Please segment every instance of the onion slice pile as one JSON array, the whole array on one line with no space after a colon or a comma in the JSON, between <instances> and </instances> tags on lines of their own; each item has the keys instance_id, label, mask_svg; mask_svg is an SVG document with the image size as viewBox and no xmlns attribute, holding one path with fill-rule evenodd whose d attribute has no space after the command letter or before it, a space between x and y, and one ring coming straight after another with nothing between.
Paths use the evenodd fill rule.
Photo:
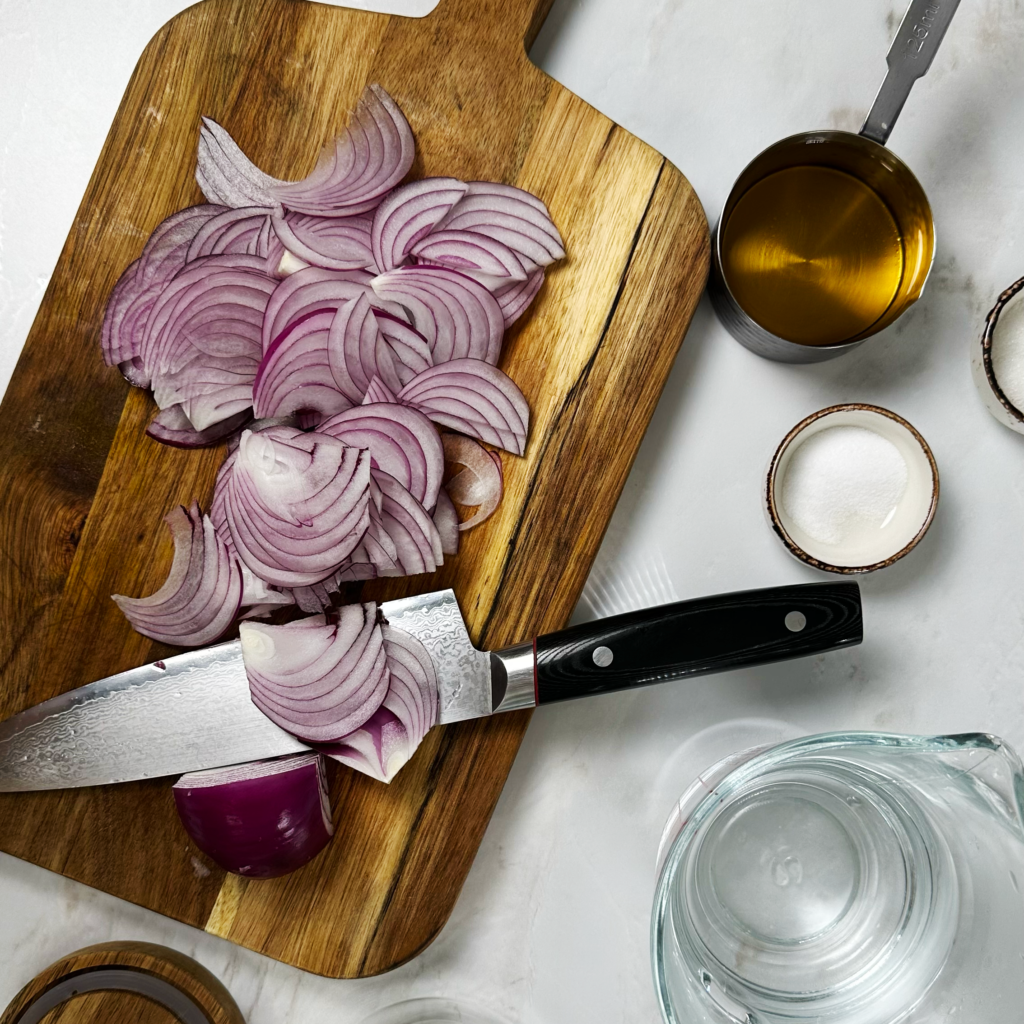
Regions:
<instances>
[{"instance_id":1,"label":"onion slice pile","mask_svg":"<svg viewBox=\"0 0 1024 1024\"><path fill-rule=\"evenodd\" d=\"M431 177L412 182L394 190L380 203L374 214L371 230L371 246L373 261L379 273L384 273L404 263L418 241L428 234L440 223L467 191L466 184L455 178Z\"/></svg>"},{"instance_id":2,"label":"onion slice pile","mask_svg":"<svg viewBox=\"0 0 1024 1024\"><path fill-rule=\"evenodd\" d=\"M437 499L444 467L444 453L440 437L427 416L413 408L390 402L364 404L335 415L320 425L319 431L334 437L351 446L366 449L371 457L371 471L382 470L399 482L425 508L433 508Z\"/></svg>"},{"instance_id":3,"label":"onion slice pile","mask_svg":"<svg viewBox=\"0 0 1024 1024\"><path fill-rule=\"evenodd\" d=\"M348 605L338 610L337 621L328 622L323 614L281 626L247 622L240 625L241 647L253 702L279 726L306 742L331 742L362 726L382 703L387 692L390 675L375 604Z\"/></svg>"},{"instance_id":4,"label":"onion slice pile","mask_svg":"<svg viewBox=\"0 0 1024 1024\"><path fill-rule=\"evenodd\" d=\"M306 433L294 427L273 426L259 432L243 431L235 456L224 463L215 487L215 503L221 510L235 550L249 569L264 582L281 587L306 586L330 577L358 544L369 524L370 455L362 449L348 447L335 438L314 432Z\"/></svg>"},{"instance_id":5,"label":"onion slice pile","mask_svg":"<svg viewBox=\"0 0 1024 1024\"><path fill-rule=\"evenodd\" d=\"M154 230L138 259L128 267L116 284L109 299L101 332L101 347L105 363L119 367L130 382L136 386L149 387L150 377L139 356L139 344L153 306L167 284L185 264L190 246L196 234L206 222L225 211L225 206L205 204L184 209L168 217Z\"/></svg>"},{"instance_id":6,"label":"onion slice pile","mask_svg":"<svg viewBox=\"0 0 1024 1024\"><path fill-rule=\"evenodd\" d=\"M347 270L370 268L375 265L371 247L370 220L367 216L329 217L293 213L279 214L273 217L273 229L284 249L308 264L328 269Z\"/></svg>"},{"instance_id":7,"label":"onion slice pile","mask_svg":"<svg viewBox=\"0 0 1024 1024\"><path fill-rule=\"evenodd\" d=\"M270 878L287 874L309 862L329 843L333 831L323 758L315 752L190 773L182 776L171 788L182 825L199 849L226 871L252 878Z\"/></svg>"},{"instance_id":8,"label":"onion slice pile","mask_svg":"<svg viewBox=\"0 0 1024 1024\"><path fill-rule=\"evenodd\" d=\"M437 719L437 680L429 654L420 642L410 634L386 625L382 632L390 675L389 688L382 704L362 726L339 740L321 747L331 757L387 784L406 763Z\"/></svg>"},{"instance_id":9,"label":"onion slice pile","mask_svg":"<svg viewBox=\"0 0 1024 1024\"><path fill-rule=\"evenodd\" d=\"M240 569L224 542L216 533L210 518L202 515L197 502L188 511L179 505L165 517L174 543L174 555L171 568L163 586L149 597L139 599L113 594L113 599L137 631L156 640L173 645L199 646L216 640L228 629L238 613L242 599L242 577Z\"/></svg>"},{"instance_id":10,"label":"onion slice pile","mask_svg":"<svg viewBox=\"0 0 1024 1024\"><path fill-rule=\"evenodd\" d=\"M466 357L497 363L503 338L504 320L499 304L490 291L476 280L448 267L400 267L374 278L371 285L378 298L395 303L409 311L413 327L429 342L433 364Z\"/></svg>"},{"instance_id":11,"label":"onion slice pile","mask_svg":"<svg viewBox=\"0 0 1024 1024\"><path fill-rule=\"evenodd\" d=\"M280 726L338 760L387 783L407 761L437 719L437 681L430 655L416 637L378 622L376 604L343 606L334 616L316 615L281 626L243 623L240 628L243 658L254 703Z\"/></svg>"},{"instance_id":12,"label":"onion slice pile","mask_svg":"<svg viewBox=\"0 0 1024 1024\"><path fill-rule=\"evenodd\" d=\"M398 401L418 409L433 421L519 455L524 453L529 420L529 407L522 393L510 378L494 366L476 359L457 359L434 367L419 375L397 394Z\"/></svg>"}]
</instances>

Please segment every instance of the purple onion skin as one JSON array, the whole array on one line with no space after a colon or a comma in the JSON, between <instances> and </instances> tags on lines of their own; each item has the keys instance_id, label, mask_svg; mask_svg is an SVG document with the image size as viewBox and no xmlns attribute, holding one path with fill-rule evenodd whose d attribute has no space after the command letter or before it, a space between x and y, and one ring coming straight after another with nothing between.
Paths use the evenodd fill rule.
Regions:
<instances>
[{"instance_id":1,"label":"purple onion skin","mask_svg":"<svg viewBox=\"0 0 1024 1024\"><path fill-rule=\"evenodd\" d=\"M183 826L200 850L226 871L249 878L270 878L282 876L302 867L326 847L332 835L325 825L316 763L312 763L300 769L275 775L232 782L221 786L173 789L176 806Z\"/></svg>"}]
</instances>

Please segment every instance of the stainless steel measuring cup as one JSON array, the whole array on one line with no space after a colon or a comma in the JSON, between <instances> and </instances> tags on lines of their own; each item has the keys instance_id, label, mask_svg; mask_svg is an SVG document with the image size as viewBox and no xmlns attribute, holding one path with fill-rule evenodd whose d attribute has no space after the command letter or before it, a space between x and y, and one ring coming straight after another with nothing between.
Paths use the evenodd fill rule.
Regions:
<instances>
[{"instance_id":1,"label":"stainless steel measuring cup","mask_svg":"<svg viewBox=\"0 0 1024 1024\"><path fill-rule=\"evenodd\" d=\"M929 199L912 171L884 145L915 81L927 72L960 0L913 0L887 54L888 71L860 133L830 130L796 134L767 148L744 169L731 190L714 233L713 261L709 292L716 311L729 332L748 349L768 358L789 362L817 362L846 352L895 321L921 294L934 258L935 234Z\"/></svg>"}]
</instances>

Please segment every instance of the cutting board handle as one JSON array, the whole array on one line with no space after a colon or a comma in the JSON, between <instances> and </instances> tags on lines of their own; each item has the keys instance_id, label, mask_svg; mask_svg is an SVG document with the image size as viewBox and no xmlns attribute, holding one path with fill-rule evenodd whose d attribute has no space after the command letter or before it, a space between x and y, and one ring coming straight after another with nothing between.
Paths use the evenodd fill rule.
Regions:
<instances>
[{"instance_id":1,"label":"cutting board handle","mask_svg":"<svg viewBox=\"0 0 1024 1024\"><path fill-rule=\"evenodd\" d=\"M553 5L554 0L440 0L436 8L423 19L431 31L445 23L458 24L464 28L472 26L473 32L481 45L529 49Z\"/></svg>"}]
</instances>

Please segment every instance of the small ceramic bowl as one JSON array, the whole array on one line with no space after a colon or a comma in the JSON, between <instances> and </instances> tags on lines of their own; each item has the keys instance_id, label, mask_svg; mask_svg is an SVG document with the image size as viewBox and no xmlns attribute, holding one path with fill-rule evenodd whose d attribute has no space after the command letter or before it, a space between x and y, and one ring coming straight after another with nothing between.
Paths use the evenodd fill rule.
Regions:
<instances>
[{"instance_id":1,"label":"small ceramic bowl","mask_svg":"<svg viewBox=\"0 0 1024 1024\"><path fill-rule=\"evenodd\" d=\"M993 363L993 340L1001 316L1009 307L1018 315L1024 311L1024 296L1017 298L1024 289L1024 278L1021 278L1004 291L986 318L984 331L972 350L971 363L974 380L985 406L994 418L1004 425L1019 433L1024 433L1024 412L1013 404L999 385Z\"/></svg>"},{"instance_id":2,"label":"small ceramic bowl","mask_svg":"<svg viewBox=\"0 0 1024 1024\"><path fill-rule=\"evenodd\" d=\"M769 523L792 555L817 569L840 574L863 574L891 565L914 548L925 534L934 518L939 496L938 470L931 450L921 435L905 420L888 410L874 406L854 403L833 406L814 413L797 424L780 443L770 462L765 486L765 507ZM902 456L907 468L907 482L902 497L881 526L876 529L860 530L851 539L829 544L812 536L794 522L782 501L786 476L793 457L803 443L824 430L841 426L863 427L891 442Z\"/></svg>"}]
</instances>

